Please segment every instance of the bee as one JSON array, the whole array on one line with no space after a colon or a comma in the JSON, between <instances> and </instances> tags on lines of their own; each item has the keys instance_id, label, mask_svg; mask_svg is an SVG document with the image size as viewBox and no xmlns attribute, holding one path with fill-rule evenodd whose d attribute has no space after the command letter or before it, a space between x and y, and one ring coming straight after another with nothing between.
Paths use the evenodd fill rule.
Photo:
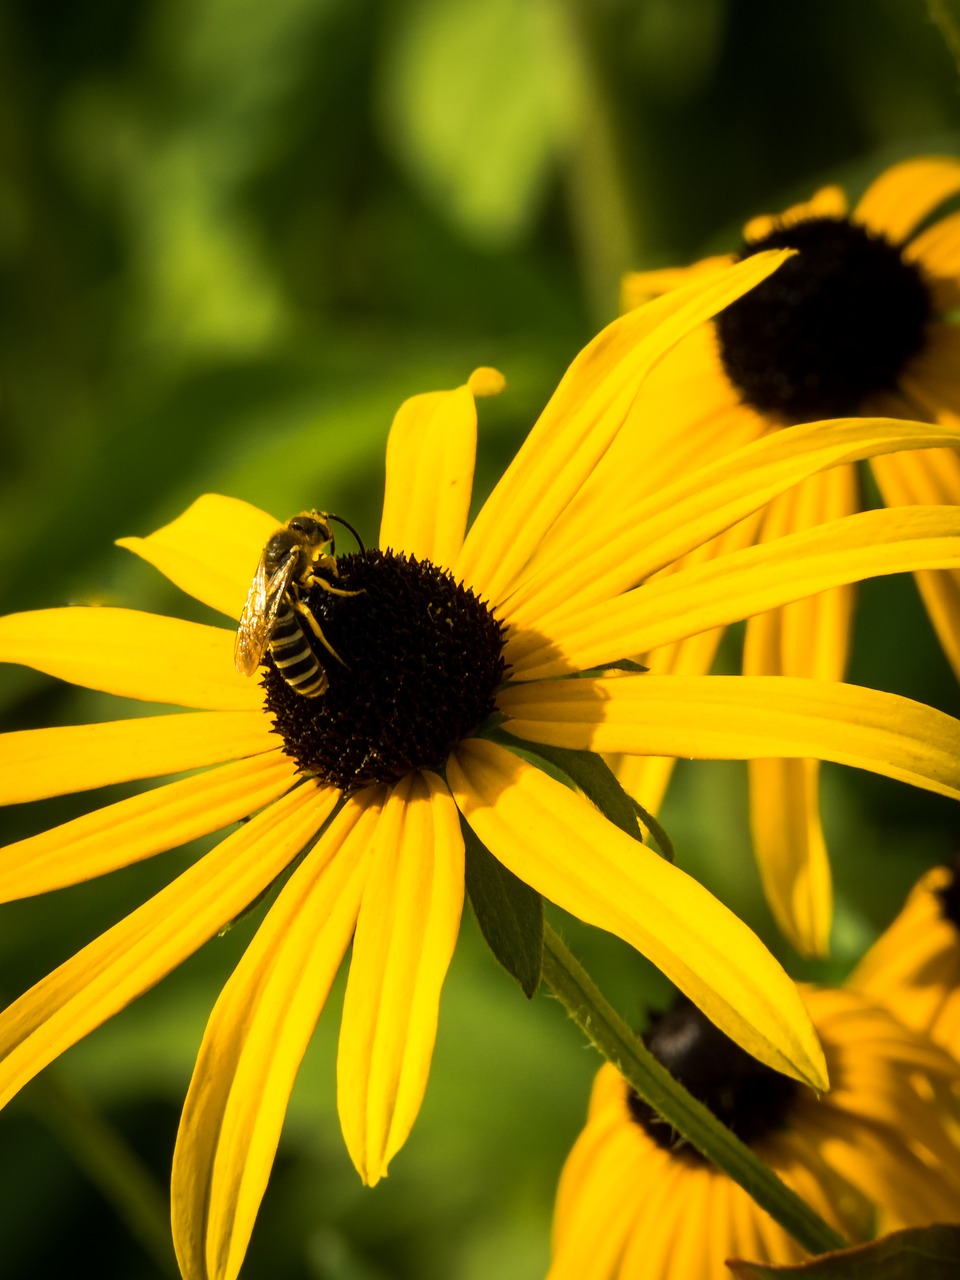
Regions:
<instances>
[{"instance_id":1,"label":"bee","mask_svg":"<svg viewBox=\"0 0 960 1280\"><path fill-rule=\"evenodd\" d=\"M306 697L318 697L326 691L330 681L310 642L313 636L341 665L347 665L325 637L320 626L302 596L314 586L346 598L360 593L339 588L330 580L338 577L332 521L348 528L363 551L363 545L352 526L340 518L325 512L307 511L292 518L271 536L262 553L243 608L235 640L234 655L238 672L250 676L256 671L268 649L278 673L294 691Z\"/></svg>"}]
</instances>

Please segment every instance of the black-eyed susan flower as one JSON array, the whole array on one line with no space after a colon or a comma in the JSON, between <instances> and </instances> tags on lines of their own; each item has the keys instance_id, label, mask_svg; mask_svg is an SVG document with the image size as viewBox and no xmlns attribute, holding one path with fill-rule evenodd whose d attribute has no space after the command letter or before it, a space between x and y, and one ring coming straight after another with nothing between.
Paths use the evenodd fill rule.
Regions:
<instances>
[{"instance_id":1,"label":"black-eyed susan flower","mask_svg":"<svg viewBox=\"0 0 960 1280\"><path fill-rule=\"evenodd\" d=\"M960 1218L960 1151L946 1132L957 1106L950 1096L960 1068L942 1049L898 1023L887 1011L851 991L808 988L803 991L826 1055L833 1088L822 1097L751 1059L685 1002L655 1021L645 1039L655 1056L842 1235L852 1241L867 1239L878 1223L883 1231ZM636 1096L612 1065L601 1067L592 1094L587 1123L569 1155L561 1177L555 1209L552 1280L725 1280L727 1257L782 1265L802 1260L805 1252L742 1188L686 1144Z\"/></svg>"},{"instance_id":2,"label":"black-eyed susan flower","mask_svg":"<svg viewBox=\"0 0 960 1280\"><path fill-rule=\"evenodd\" d=\"M960 213L929 221L943 201L960 193L960 159L935 157L900 162L877 178L851 211L843 191L832 185L777 217L757 217L746 225L740 254L707 259L691 267L632 274L623 283L628 307L774 246L798 250L783 269L679 344L646 384L615 466L629 465L629 449L650 487L785 425L857 414L876 414L954 424L960 419L960 328L946 318L960 300ZM754 842L767 898L783 932L802 954L826 953L832 917L831 869L819 819L817 761L756 759L750 763L750 807ZM842 679L848 655L853 588L843 587L755 617L748 624L743 663L744 674ZM861 503L854 466L823 471L697 553L703 557L807 528L858 510ZM871 459L873 474L887 505L960 502L960 457L952 450L904 451ZM920 571L915 577L946 654L960 675L960 576L951 571ZM655 673L702 674L713 661L720 632L704 632L683 643L640 658ZM646 807L655 812L668 780L672 761L631 759L615 764L623 785Z\"/></svg>"},{"instance_id":3,"label":"black-eyed susan flower","mask_svg":"<svg viewBox=\"0 0 960 1280\"><path fill-rule=\"evenodd\" d=\"M645 375L671 344L774 267L777 257L751 261L619 319L578 356L512 464L466 533L476 442L475 394L499 389L498 376L480 370L460 389L415 397L400 408L388 440L386 493L378 546L336 556L337 593L314 584L303 597L330 686L317 698L296 692L267 659L262 684L236 671L234 633L260 554L280 522L245 503L209 494L152 536L122 541L180 587L234 621L224 629L110 607L57 609L0 618L0 657L108 693L191 709L182 713L0 736L0 795L8 803L189 770L202 770L5 848L0 865L0 893L12 899L92 877L250 818L163 890L54 971L0 1014L0 1103L51 1060L170 971L288 872L288 877L214 1008L189 1090L173 1168L174 1235L187 1280L237 1275L274 1156L293 1079L337 969L352 939L338 1060L338 1105L347 1148L366 1183L378 1181L411 1129L426 1086L442 984L458 928L464 890L463 821L505 867L543 896L644 951L737 1042L775 1068L825 1087L819 1044L795 989L752 933L699 885L606 819L585 797L536 766L536 744L698 755L824 754L960 797L960 723L891 695L812 681L681 679L602 672L665 628L678 636L861 574L960 563L958 513L930 508L899 519L877 512L715 565L669 584L621 594L637 578L634 533L640 485L626 482L608 496L611 521L621 502L631 512L628 563L622 536L593 544L571 511L622 428ZM648 569L697 546L818 467L886 449L957 442L951 429L875 420L834 424L758 442L736 459L640 502ZM483 736L489 719L499 720L498 742Z\"/></svg>"},{"instance_id":4,"label":"black-eyed susan flower","mask_svg":"<svg viewBox=\"0 0 960 1280\"><path fill-rule=\"evenodd\" d=\"M960 1059L960 857L949 866L936 866L925 873L913 887L900 913L873 944L848 979L848 984L888 1007L904 1025L921 1030Z\"/></svg>"}]
</instances>

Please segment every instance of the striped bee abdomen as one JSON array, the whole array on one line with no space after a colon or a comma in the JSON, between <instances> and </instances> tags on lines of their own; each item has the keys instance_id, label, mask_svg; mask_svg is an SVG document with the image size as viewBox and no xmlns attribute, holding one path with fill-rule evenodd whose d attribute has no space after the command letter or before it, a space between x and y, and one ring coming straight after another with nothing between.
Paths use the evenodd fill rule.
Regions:
<instances>
[{"instance_id":1,"label":"striped bee abdomen","mask_svg":"<svg viewBox=\"0 0 960 1280\"><path fill-rule=\"evenodd\" d=\"M294 609L284 602L278 613L269 640L269 651L277 670L290 687L303 696L316 697L324 693L328 687L327 676L311 646L303 623Z\"/></svg>"}]
</instances>

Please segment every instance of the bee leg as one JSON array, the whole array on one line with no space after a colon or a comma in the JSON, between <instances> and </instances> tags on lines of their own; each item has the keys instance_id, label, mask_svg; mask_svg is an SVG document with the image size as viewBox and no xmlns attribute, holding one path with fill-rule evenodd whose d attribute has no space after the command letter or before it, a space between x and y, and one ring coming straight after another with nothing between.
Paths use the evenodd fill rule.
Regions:
<instances>
[{"instance_id":1,"label":"bee leg","mask_svg":"<svg viewBox=\"0 0 960 1280\"><path fill-rule=\"evenodd\" d=\"M319 624L310 610L301 600L291 602L299 615L305 620L312 633L332 656L345 667L350 668L332 646L326 638ZM336 594L352 595L359 594L359 592L340 592Z\"/></svg>"}]
</instances>

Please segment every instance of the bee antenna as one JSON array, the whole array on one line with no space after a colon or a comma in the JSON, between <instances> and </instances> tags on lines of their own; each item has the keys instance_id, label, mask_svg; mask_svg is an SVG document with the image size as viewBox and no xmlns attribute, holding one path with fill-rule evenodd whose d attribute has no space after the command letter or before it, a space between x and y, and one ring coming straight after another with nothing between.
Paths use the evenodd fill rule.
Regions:
<instances>
[{"instance_id":1,"label":"bee antenna","mask_svg":"<svg viewBox=\"0 0 960 1280\"><path fill-rule=\"evenodd\" d=\"M327 513L326 518L339 524L344 527L352 534L356 541L361 552L365 552L365 547L359 535L350 523L341 517L332 513Z\"/></svg>"}]
</instances>

